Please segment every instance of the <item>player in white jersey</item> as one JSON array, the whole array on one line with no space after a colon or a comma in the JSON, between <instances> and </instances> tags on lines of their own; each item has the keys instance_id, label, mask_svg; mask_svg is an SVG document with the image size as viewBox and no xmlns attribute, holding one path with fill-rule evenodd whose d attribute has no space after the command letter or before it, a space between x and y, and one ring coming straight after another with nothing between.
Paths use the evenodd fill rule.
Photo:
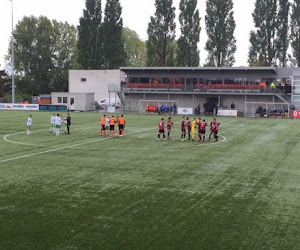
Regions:
<instances>
[{"instance_id":1,"label":"player in white jersey","mask_svg":"<svg viewBox=\"0 0 300 250\"><path fill-rule=\"evenodd\" d=\"M28 135L32 134L31 133L32 120L32 116L31 114L28 118L27 123L27 133L26 131L27 135Z\"/></svg>"},{"instance_id":2,"label":"player in white jersey","mask_svg":"<svg viewBox=\"0 0 300 250\"><path fill-rule=\"evenodd\" d=\"M58 136L60 135L61 124L62 122L61 115L57 114L55 121L56 133L57 137Z\"/></svg>"},{"instance_id":3,"label":"player in white jersey","mask_svg":"<svg viewBox=\"0 0 300 250\"><path fill-rule=\"evenodd\" d=\"M56 117L54 113L53 113L50 119L50 125L51 123L50 129L50 133L54 132L55 130L55 123Z\"/></svg>"},{"instance_id":4,"label":"player in white jersey","mask_svg":"<svg viewBox=\"0 0 300 250\"><path fill-rule=\"evenodd\" d=\"M106 136L109 136L110 124L110 119L108 114L105 121L105 124Z\"/></svg>"}]
</instances>

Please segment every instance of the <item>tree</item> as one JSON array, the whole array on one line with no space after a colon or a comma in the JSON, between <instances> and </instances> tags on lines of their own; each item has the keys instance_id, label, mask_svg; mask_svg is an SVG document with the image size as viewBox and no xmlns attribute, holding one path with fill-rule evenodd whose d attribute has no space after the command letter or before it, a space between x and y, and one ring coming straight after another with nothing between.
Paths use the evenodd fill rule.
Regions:
<instances>
[{"instance_id":1,"label":"tree","mask_svg":"<svg viewBox=\"0 0 300 250\"><path fill-rule=\"evenodd\" d=\"M141 67L146 66L147 59L147 55L146 46L145 42L141 40L136 32L127 28L123 28L123 33L124 47L126 55L126 61L124 66L137 67Z\"/></svg>"},{"instance_id":2,"label":"tree","mask_svg":"<svg viewBox=\"0 0 300 250\"><path fill-rule=\"evenodd\" d=\"M276 64L276 50L277 18L277 0L256 0L254 12L252 14L255 26L255 30L250 31L250 47L248 57L248 62L250 66L271 66Z\"/></svg>"},{"instance_id":3,"label":"tree","mask_svg":"<svg viewBox=\"0 0 300 250\"><path fill-rule=\"evenodd\" d=\"M51 21L45 17L42 16L38 18L31 16L29 17L24 17L16 26L14 35L15 41L15 59L16 81L16 85L18 90L24 93L28 93L32 95L37 95L41 93L50 93L50 84L51 78L47 71L52 69L51 55L53 50L53 31Z\"/></svg>"},{"instance_id":4,"label":"tree","mask_svg":"<svg viewBox=\"0 0 300 250\"><path fill-rule=\"evenodd\" d=\"M220 67L223 66L232 66L235 61L234 55L236 51L236 40L234 36L234 33L236 25L233 16L233 4L232 0L207 0L206 5L206 12L207 12L205 17L206 29L208 37L205 48L208 52L208 56L206 60L206 66Z\"/></svg>"},{"instance_id":5,"label":"tree","mask_svg":"<svg viewBox=\"0 0 300 250\"><path fill-rule=\"evenodd\" d=\"M29 17L24 17L16 26L14 33L16 84L18 92L33 95L38 95L44 93L49 93L53 91L67 91L68 82L67 73L70 68L74 67L76 42L76 28L66 23L60 23L56 21L51 22L48 18L42 16L38 18L31 16ZM6 57L6 61L10 61L10 54ZM9 51L12 50L10 46Z\"/></svg>"},{"instance_id":6,"label":"tree","mask_svg":"<svg viewBox=\"0 0 300 250\"><path fill-rule=\"evenodd\" d=\"M124 48L124 42L122 37L123 23L123 19L121 18L122 10L119 0L107 0L105 10L105 15L103 25L103 41L104 63L104 69L117 69L125 64L126 58Z\"/></svg>"},{"instance_id":7,"label":"tree","mask_svg":"<svg viewBox=\"0 0 300 250\"><path fill-rule=\"evenodd\" d=\"M77 41L77 31L75 27L71 25L66 22L64 23L53 20L54 39L52 59L53 65L53 71L51 72L52 78L52 82L51 89L60 92L60 91L64 92L68 91L68 69L78 69L79 67L77 61L78 57L77 46L76 47Z\"/></svg>"},{"instance_id":8,"label":"tree","mask_svg":"<svg viewBox=\"0 0 300 250\"><path fill-rule=\"evenodd\" d=\"M287 52L289 45L289 17L289 13L290 5L289 0L279 0L279 8L277 20L277 29L278 31L276 43L276 47L278 62L279 66L285 67L288 59L288 55Z\"/></svg>"},{"instance_id":9,"label":"tree","mask_svg":"<svg viewBox=\"0 0 300 250\"><path fill-rule=\"evenodd\" d=\"M103 58L103 37L101 24L102 20L101 4L101 0L86 0L86 9L83 10L83 17L79 18L78 34L78 61L81 69L99 69L102 67L104 59Z\"/></svg>"},{"instance_id":10,"label":"tree","mask_svg":"<svg viewBox=\"0 0 300 250\"><path fill-rule=\"evenodd\" d=\"M148 39L146 42L147 48L147 66L174 66L174 52L175 31L176 27L175 18L175 8L172 6L174 1L170 0L155 0L155 4L156 10L154 16L150 16L150 22L147 29Z\"/></svg>"},{"instance_id":11,"label":"tree","mask_svg":"<svg viewBox=\"0 0 300 250\"><path fill-rule=\"evenodd\" d=\"M0 70L0 97L3 97L5 93L4 82L3 76L6 75L3 69L3 71Z\"/></svg>"},{"instance_id":12,"label":"tree","mask_svg":"<svg viewBox=\"0 0 300 250\"><path fill-rule=\"evenodd\" d=\"M291 33L290 37L291 41L292 52L295 62L294 64L300 67L300 0L294 0L294 2L292 5L291 24Z\"/></svg>"},{"instance_id":13,"label":"tree","mask_svg":"<svg viewBox=\"0 0 300 250\"><path fill-rule=\"evenodd\" d=\"M179 66L199 66L199 59L200 61L198 46L197 46L200 40L200 31L201 33L200 21L201 19L199 14L199 10L196 10L197 0L181 0L180 3L179 8L181 12L179 16L179 19L181 34L180 38L178 39L177 64Z\"/></svg>"}]
</instances>

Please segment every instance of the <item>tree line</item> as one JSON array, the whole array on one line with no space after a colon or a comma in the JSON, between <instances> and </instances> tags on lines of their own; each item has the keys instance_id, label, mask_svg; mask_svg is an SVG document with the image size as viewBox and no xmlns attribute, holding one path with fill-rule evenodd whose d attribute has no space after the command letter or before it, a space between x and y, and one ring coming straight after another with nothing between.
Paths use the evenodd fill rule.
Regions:
<instances>
[{"instance_id":1,"label":"tree line","mask_svg":"<svg viewBox=\"0 0 300 250\"><path fill-rule=\"evenodd\" d=\"M197 0L180 0L178 22L180 26L180 35L176 40L176 18L173 0L155 0L155 13L150 18L147 29L148 40L142 42L137 33L127 28L123 27L122 8L119 0L107 0L103 12L101 0L86 0L85 7L77 27L70 24L51 20L44 16L37 17L31 16L23 18L16 26L14 32L15 64L16 83L18 92L33 95L55 91L68 91L68 69L87 69L91 70L108 69L116 69L122 66L153 66L157 67L170 66L182 66L197 67L200 63L200 52L198 46L201 36L200 15L197 6ZM256 0L252 16L256 28L249 33L250 46L248 56L249 66L300 66L300 0ZM208 38L204 47L208 54L203 66L218 67L230 67L235 63L236 41L234 34L236 23L234 19L233 0L206 0L205 30ZM10 57L10 52L5 59L9 65ZM10 89L8 84L6 91Z\"/></svg>"}]
</instances>

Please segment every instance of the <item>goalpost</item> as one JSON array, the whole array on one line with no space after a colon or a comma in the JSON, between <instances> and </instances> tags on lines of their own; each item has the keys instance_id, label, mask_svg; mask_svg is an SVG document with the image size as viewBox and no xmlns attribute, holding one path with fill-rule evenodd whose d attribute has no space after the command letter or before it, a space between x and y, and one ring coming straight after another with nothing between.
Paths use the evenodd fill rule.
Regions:
<instances>
[{"instance_id":1,"label":"goalpost","mask_svg":"<svg viewBox=\"0 0 300 250\"><path fill-rule=\"evenodd\" d=\"M246 116L250 116L254 117L255 116L274 117L288 117L289 113L289 103L283 103L263 102L245 102L245 110L244 115Z\"/></svg>"},{"instance_id":2,"label":"goalpost","mask_svg":"<svg viewBox=\"0 0 300 250\"><path fill-rule=\"evenodd\" d=\"M140 113L147 113L147 107L152 106L157 107L158 109L162 108L166 108L169 112L174 112L173 108L175 103L176 107L176 111L178 108L178 101L172 100L139 100L139 103Z\"/></svg>"}]
</instances>

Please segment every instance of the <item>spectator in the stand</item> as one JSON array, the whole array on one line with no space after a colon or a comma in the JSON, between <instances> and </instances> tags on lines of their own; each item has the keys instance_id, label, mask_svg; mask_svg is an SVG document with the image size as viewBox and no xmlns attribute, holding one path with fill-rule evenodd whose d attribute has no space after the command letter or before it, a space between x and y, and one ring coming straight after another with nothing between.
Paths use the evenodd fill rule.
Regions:
<instances>
[{"instance_id":1,"label":"spectator in the stand","mask_svg":"<svg viewBox=\"0 0 300 250\"><path fill-rule=\"evenodd\" d=\"M218 112L219 105L217 101L215 104L214 110L215 112L214 111L214 116L217 116Z\"/></svg>"},{"instance_id":2,"label":"spectator in the stand","mask_svg":"<svg viewBox=\"0 0 300 250\"><path fill-rule=\"evenodd\" d=\"M209 110L209 102L207 101L203 104L204 112L207 113L209 112L208 108Z\"/></svg>"},{"instance_id":3,"label":"spectator in the stand","mask_svg":"<svg viewBox=\"0 0 300 250\"><path fill-rule=\"evenodd\" d=\"M266 82L262 82L259 84L260 92L264 92L267 87L267 86Z\"/></svg>"},{"instance_id":4,"label":"spectator in the stand","mask_svg":"<svg viewBox=\"0 0 300 250\"><path fill-rule=\"evenodd\" d=\"M235 107L235 105L232 101L231 108L232 109L236 108Z\"/></svg>"},{"instance_id":5,"label":"spectator in the stand","mask_svg":"<svg viewBox=\"0 0 300 250\"><path fill-rule=\"evenodd\" d=\"M273 91L274 93L276 89L276 85L273 81L270 86L271 86L272 93Z\"/></svg>"},{"instance_id":6,"label":"spectator in the stand","mask_svg":"<svg viewBox=\"0 0 300 250\"><path fill-rule=\"evenodd\" d=\"M177 107L175 103L174 103L172 108L173 112L173 114L176 114L177 112Z\"/></svg>"},{"instance_id":7,"label":"spectator in the stand","mask_svg":"<svg viewBox=\"0 0 300 250\"><path fill-rule=\"evenodd\" d=\"M200 116L201 107L199 103L197 106L197 113L196 111L197 116Z\"/></svg>"}]
</instances>

